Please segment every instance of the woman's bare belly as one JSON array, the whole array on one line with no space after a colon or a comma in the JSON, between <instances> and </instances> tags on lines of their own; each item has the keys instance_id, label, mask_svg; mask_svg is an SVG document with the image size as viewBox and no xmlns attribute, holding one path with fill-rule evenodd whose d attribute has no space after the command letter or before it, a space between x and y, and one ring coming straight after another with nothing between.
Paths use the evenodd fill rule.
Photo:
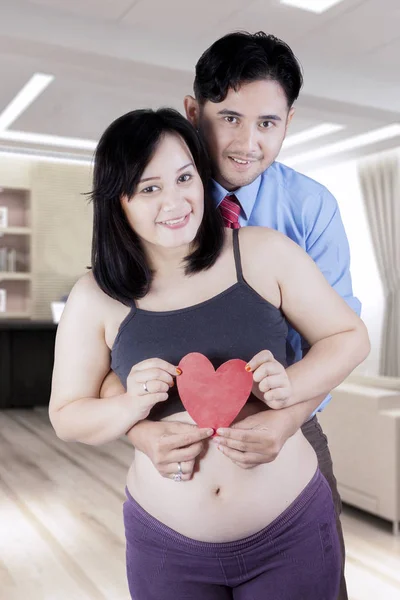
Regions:
<instances>
[{"instance_id":1,"label":"woman's bare belly","mask_svg":"<svg viewBox=\"0 0 400 600\"><path fill-rule=\"evenodd\" d=\"M190 481L176 482L161 476L147 456L137 450L127 478L127 486L131 494L142 507L155 518L179 533L195 540L218 543L236 540L249 536L267 526L292 503L312 478L317 468L316 454L300 430L286 442L279 455L273 462L262 464L251 469L242 469L219 451L216 444L210 440L205 446L205 453L196 465L194 475ZM194 423L187 412L181 412L164 420ZM257 411L252 404L247 404L237 419L241 420Z\"/></svg>"}]
</instances>

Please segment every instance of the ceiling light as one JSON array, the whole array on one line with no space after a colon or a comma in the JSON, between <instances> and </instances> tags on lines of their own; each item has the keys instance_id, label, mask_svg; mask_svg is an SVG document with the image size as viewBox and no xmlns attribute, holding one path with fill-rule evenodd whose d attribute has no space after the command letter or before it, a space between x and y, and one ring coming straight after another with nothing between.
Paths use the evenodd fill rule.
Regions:
<instances>
[{"instance_id":1,"label":"ceiling light","mask_svg":"<svg viewBox=\"0 0 400 600\"><path fill-rule=\"evenodd\" d=\"M281 4L287 5L305 10L319 14L320 14L336 5L344 0L281 0Z\"/></svg>"},{"instance_id":2,"label":"ceiling light","mask_svg":"<svg viewBox=\"0 0 400 600\"><path fill-rule=\"evenodd\" d=\"M0 131L7 129L49 85L53 81L54 77L51 75L36 73L20 91L0 115Z\"/></svg>"},{"instance_id":3,"label":"ceiling light","mask_svg":"<svg viewBox=\"0 0 400 600\"><path fill-rule=\"evenodd\" d=\"M31 152L24 152L19 149L14 151L14 149L10 149L4 150L0 147L0 157L11 158L26 160L31 160L43 162L47 162L69 164L78 164L82 165L93 166L91 159L82 157L69 157L57 156L49 154L43 154Z\"/></svg>"},{"instance_id":4,"label":"ceiling light","mask_svg":"<svg viewBox=\"0 0 400 600\"><path fill-rule=\"evenodd\" d=\"M11 130L6 131L0 131L0 139L17 142L20 142L32 144L40 144L45 145L79 149L91 151L95 150L97 143L97 141L78 138L74 138L41 134L17 131Z\"/></svg>"},{"instance_id":5,"label":"ceiling light","mask_svg":"<svg viewBox=\"0 0 400 600\"><path fill-rule=\"evenodd\" d=\"M307 129L296 134L291 135L286 138L283 145L283 149L287 149L300 144L337 132L345 128L343 125L328 123L324 123L308 129Z\"/></svg>"},{"instance_id":6,"label":"ceiling light","mask_svg":"<svg viewBox=\"0 0 400 600\"><path fill-rule=\"evenodd\" d=\"M285 164L292 166L312 160L316 160L340 153L348 151L400 136L400 123L396 123L378 129L327 145L315 150L310 151L285 159Z\"/></svg>"}]
</instances>

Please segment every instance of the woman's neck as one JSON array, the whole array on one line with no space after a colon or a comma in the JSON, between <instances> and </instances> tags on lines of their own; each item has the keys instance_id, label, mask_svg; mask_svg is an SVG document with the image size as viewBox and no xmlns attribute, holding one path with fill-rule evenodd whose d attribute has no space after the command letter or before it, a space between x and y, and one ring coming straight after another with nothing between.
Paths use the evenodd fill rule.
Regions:
<instances>
[{"instance_id":1,"label":"woman's neck","mask_svg":"<svg viewBox=\"0 0 400 600\"><path fill-rule=\"evenodd\" d=\"M146 247L145 250L149 264L154 274L154 279L159 280L164 280L169 277L171 280L184 277L184 270L185 264L184 259L190 254L191 250L189 246L174 248L167 248L156 246Z\"/></svg>"}]
</instances>

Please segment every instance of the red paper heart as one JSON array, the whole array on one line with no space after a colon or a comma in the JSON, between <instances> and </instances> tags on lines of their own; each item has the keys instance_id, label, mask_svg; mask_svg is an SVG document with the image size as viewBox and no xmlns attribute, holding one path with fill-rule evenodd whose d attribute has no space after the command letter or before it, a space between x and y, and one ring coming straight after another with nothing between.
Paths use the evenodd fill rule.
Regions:
<instances>
[{"instance_id":1,"label":"red paper heart","mask_svg":"<svg viewBox=\"0 0 400 600\"><path fill-rule=\"evenodd\" d=\"M183 373L177 377L177 386L183 405L189 414L199 427L211 427L215 429L219 427L228 427L239 413L249 397L253 383L252 373L245 370L246 362L240 359L233 359L224 363L215 371L213 366L206 356L199 353L190 353L181 360L179 366Z\"/></svg>"}]
</instances>

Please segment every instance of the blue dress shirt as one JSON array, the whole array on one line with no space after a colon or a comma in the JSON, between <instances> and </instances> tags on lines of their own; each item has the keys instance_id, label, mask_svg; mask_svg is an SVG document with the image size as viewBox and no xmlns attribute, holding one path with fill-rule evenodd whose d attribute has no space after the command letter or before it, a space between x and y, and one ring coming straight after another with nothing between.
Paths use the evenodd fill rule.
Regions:
<instances>
[{"instance_id":1,"label":"blue dress shirt","mask_svg":"<svg viewBox=\"0 0 400 600\"><path fill-rule=\"evenodd\" d=\"M234 193L242 208L239 220L240 225L266 226L282 232L303 248L315 262L330 284L359 316L362 304L353 295L350 271L350 254L348 241L341 218L337 202L333 196L324 186L302 174L278 162L274 163L254 181L248 185L238 189ZM301 359L307 344L294 329L289 328L288 339L288 363L291 364ZM211 186L211 194L217 207L229 192L213 180ZM319 407L318 411L322 410L331 399L329 395Z\"/></svg>"}]
</instances>

